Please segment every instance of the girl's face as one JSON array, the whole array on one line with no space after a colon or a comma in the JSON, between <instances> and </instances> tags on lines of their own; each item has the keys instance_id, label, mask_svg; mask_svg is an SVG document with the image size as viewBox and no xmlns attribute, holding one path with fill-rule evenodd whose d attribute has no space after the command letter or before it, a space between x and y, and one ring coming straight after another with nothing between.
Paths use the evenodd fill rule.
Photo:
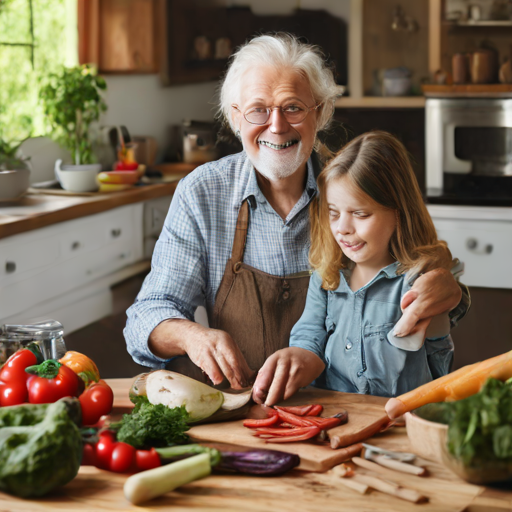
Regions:
<instances>
[{"instance_id":1,"label":"girl's face","mask_svg":"<svg viewBox=\"0 0 512 512\"><path fill-rule=\"evenodd\" d=\"M376 271L392 263L394 259L389 252L389 242L395 230L396 224L396 218L395 211L381 206L354 185L347 177L343 177L327 184L326 196L329 210L329 217L332 234L345 255L355 263Z\"/></svg>"}]
</instances>

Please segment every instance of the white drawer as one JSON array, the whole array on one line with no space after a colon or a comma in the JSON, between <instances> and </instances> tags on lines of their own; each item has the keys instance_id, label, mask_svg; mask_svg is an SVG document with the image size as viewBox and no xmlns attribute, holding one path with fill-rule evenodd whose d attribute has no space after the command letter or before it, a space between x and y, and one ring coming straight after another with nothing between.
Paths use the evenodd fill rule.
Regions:
<instances>
[{"instance_id":1,"label":"white drawer","mask_svg":"<svg viewBox=\"0 0 512 512\"><path fill-rule=\"evenodd\" d=\"M453 255L465 263L465 271L460 281L469 286L500 288L512 288L512 223L506 222L494 222L434 219L434 222L439 238L446 241Z\"/></svg>"}]
</instances>

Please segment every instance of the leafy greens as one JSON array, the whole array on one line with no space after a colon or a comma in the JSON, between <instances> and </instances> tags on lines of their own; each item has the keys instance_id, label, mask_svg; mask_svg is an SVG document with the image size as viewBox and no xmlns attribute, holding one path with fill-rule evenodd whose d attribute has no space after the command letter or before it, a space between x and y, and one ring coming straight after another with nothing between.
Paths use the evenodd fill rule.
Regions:
<instances>
[{"instance_id":1,"label":"leafy greens","mask_svg":"<svg viewBox=\"0 0 512 512\"><path fill-rule=\"evenodd\" d=\"M171 408L161 404L155 405L150 403L146 396L140 396L135 399L136 403L135 407L131 413L123 415L122 420L111 427L117 430L117 440L124 442L138 448L161 447L187 443L189 439L185 433L189 428L187 421L189 416L184 406Z\"/></svg>"}]
</instances>

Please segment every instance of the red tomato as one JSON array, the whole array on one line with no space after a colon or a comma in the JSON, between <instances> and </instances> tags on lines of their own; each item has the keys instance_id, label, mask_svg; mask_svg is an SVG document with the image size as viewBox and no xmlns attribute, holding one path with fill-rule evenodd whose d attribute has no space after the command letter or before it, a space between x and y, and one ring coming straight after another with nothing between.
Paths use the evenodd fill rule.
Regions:
<instances>
[{"instance_id":1,"label":"red tomato","mask_svg":"<svg viewBox=\"0 0 512 512\"><path fill-rule=\"evenodd\" d=\"M142 471L162 466L161 465L160 457L154 448L149 449L151 450L136 450L136 466L137 470Z\"/></svg>"},{"instance_id":2,"label":"red tomato","mask_svg":"<svg viewBox=\"0 0 512 512\"><path fill-rule=\"evenodd\" d=\"M0 383L0 406L6 406L19 405L24 403L27 401L28 395L26 383L25 381L19 381L17 382L12 382L8 384L4 383Z\"/></svg>"},{"instance_id":3,"label":"red tomato","mask_svg":"<svg viewBox=\"0 0 512 512\"><path fill-rule=\"evenodd\" d=\"M116 443L112 434L110 433L102 433L96 446L96 467L103 469L109 469L113 450Z\"/></svg>"},{"instance_id":4,"label":"red tomato","mask_svg":"<svg viewBox=\"0 0 512 512\"><path fill-rule=\"evenodd\" d=\"M96 464L96 449L95 445L88 443L84 443L83 447L83 451L81 465L88 465L95 466Z\"/></svg>"},{"instance_id":5,"label":"red tomato","mask_svg":"<svg viewBox=\"0 0 512 512\"><path fill-rule=\"evenodd\" d=\"M55 402L61 398L69 396L73 397L78 395L80 383L80 379L71 369L64 365L60 365L57 376L53 378L35 376L30 379L28 383L28 392L29 402L34 404L47 403L51 403Z\"/></svg>"},{"instance_id":6,"label":"red tomato","mask_svg":"<svg viewBox=\"0 0 512 512\"><path fill-rule=\"evenodd\" d=\"M22 349L11 355L2 368L0 372L0 381L7 383L15 382L22 380L24 383L29 375L24 371L28 366L37 365L37 359L35 354L28 349Z\"/></svg>"},{"instance_id":7,"label":"red tomato","mask_svg":"<svg viewBox=\"0 0 512 512\"><path fill-rule=\"evenodd\" d=\"M113 403L113 391L102 379L99 382L91 385L79 396L80 403L82 408L82 425L95 425L103 415L110 413Z\"/></svg>"},{"instance_id":8,"label":"red tomato","mask_svg":"<svg viewBox=\"0 0 512 512\"><path fill-rule=\"evenodd\" d=\"M109 468L111 471L116 472L122 473L127 472L132 469L135 459L135 448L127 443L121 442L116 442L113 447Z\"/></svg>"}]
</instances>

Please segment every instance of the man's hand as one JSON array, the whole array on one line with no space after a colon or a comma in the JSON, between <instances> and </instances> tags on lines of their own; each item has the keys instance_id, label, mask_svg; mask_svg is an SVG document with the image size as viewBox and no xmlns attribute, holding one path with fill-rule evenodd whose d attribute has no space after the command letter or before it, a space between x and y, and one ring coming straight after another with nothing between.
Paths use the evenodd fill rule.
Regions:
<instances>
[{"instance_id":1,"label":"man's hand","mask_svg":"<svg viewBox=\"0 0 512 512\"><path fill-rule=\"evenodd\" d=\"M460 288L450 271L445 269L435 269L419 277L415 282L411 290L404 295L401 302L401 307L403 311L403 316L396 325L394 331L395 336L404 336L416 331L415 327L422 320L430 319L439 314L450 311L456 307L460 302L462 293Z\"/></svg>"},{"instance_id":2,"label":"man's hand","mask_svg":"<svg viewBox=\"0 0 512 512\"><path fill-rule=\"evenodd\" d=\"M187 320L177 319L171 319L163 322L154 329L149 338L149 348L157 357L168 358L178 355L187 355L193 363L206 373L214 384L220 384L225 376L232 388L238 389L249 386L255 372L250 369L241 351L228 333L220 330L208 328Z\"/></svg>"},{"instance_id":3,"label":"man's hand","mask_svg":"<svg viewBox=\"0 0 512 512\"><path fill-rule=\"evenodd\" d=\"M289 347L276 352L267 359L258 374L253 389L253 398L255 402L260 404L264 402L267 405L272 405L284 399L291 397L300 388L310 384L316 378L321 374L325 367L323 361L315 354L307 350L296 347Z\"/></svg>"}]
</instances>

